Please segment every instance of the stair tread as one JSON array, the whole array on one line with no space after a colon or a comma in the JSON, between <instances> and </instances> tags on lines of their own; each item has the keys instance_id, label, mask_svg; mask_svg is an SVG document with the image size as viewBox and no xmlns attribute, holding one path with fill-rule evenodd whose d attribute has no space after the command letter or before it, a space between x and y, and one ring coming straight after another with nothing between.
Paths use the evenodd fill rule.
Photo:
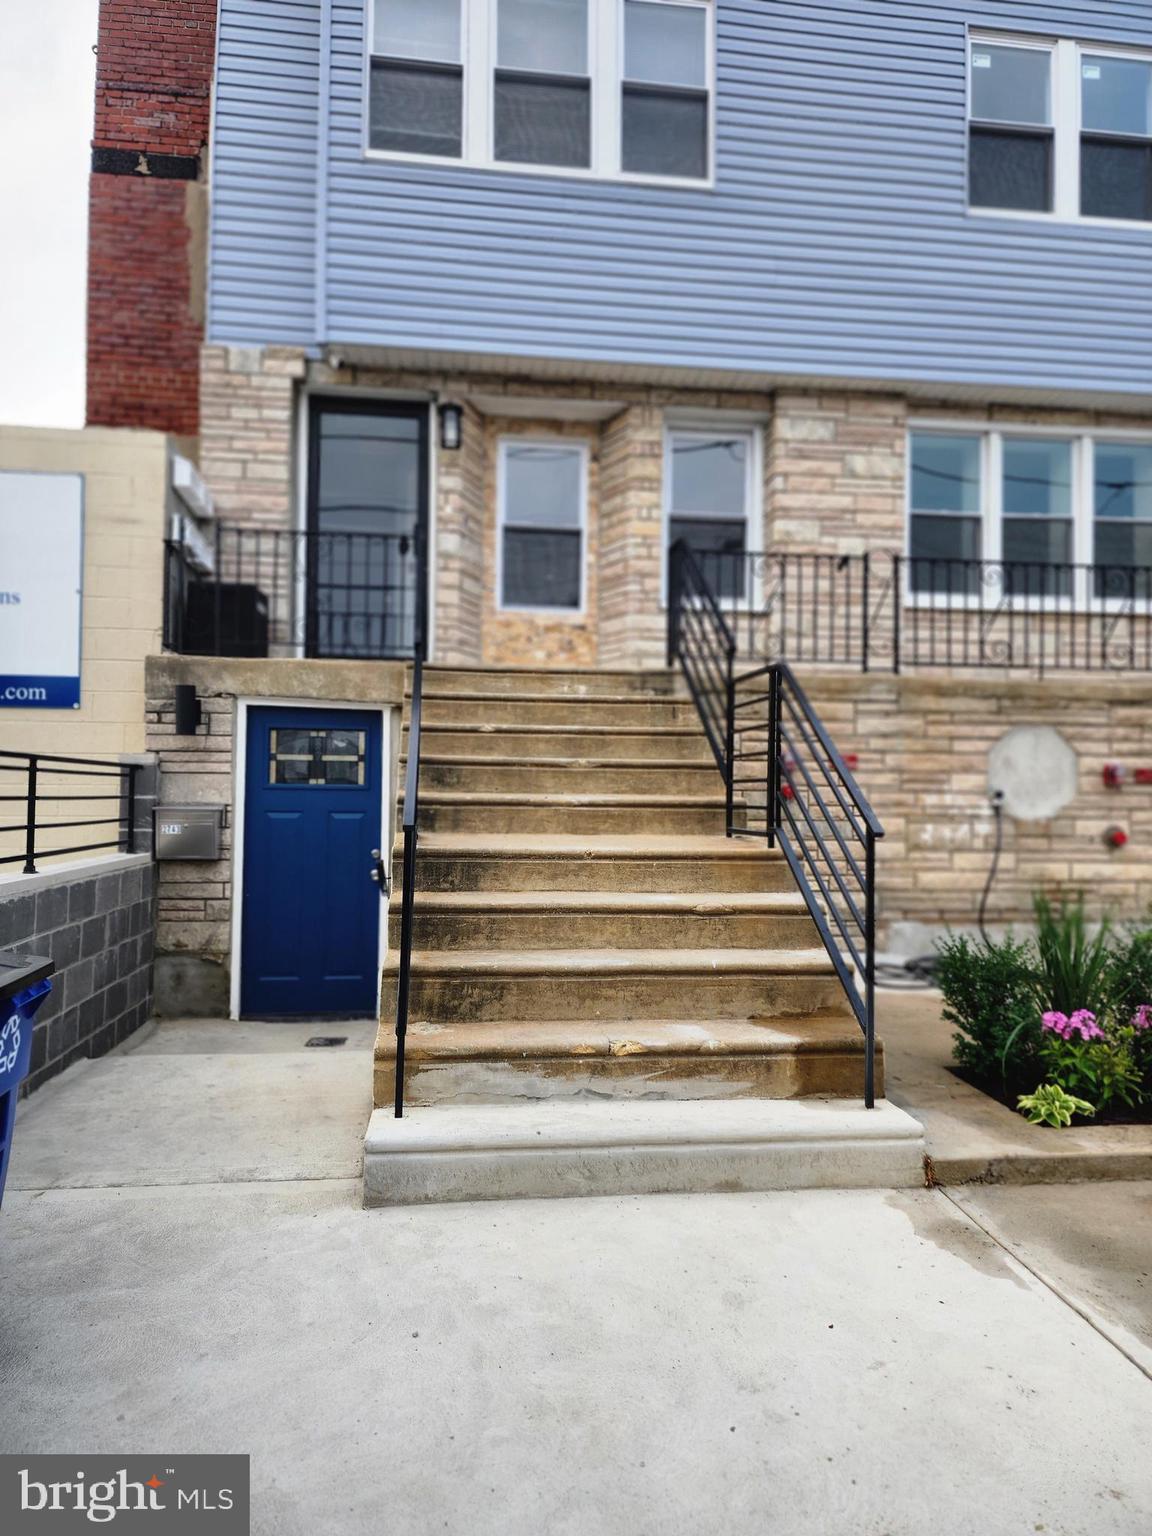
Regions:
<instances>
[{"instance_id":1,"label":"stair tread","mask_svg":"<svg viewBox=\"0 0 1152 1536\"><path fill-rule=\"evenodd\" d=\"M736 840L717 834L584 834L476 832L420 832L420 858L430 854L470 857L486 855L521 859L533 856L585 858L720 859L747 860L762 859L783 860L781 850L768 848L764 839ZM403 848L403 837L398 835L395 844L397 851Z\"/></svg>"},{"instance_id":2,"label":"stair tread","mask_svg":"<svg viewBox=\"0 0 1152 1536\"><path fill-rule=\"evenodd\" d=\"M633 736L666 736L703 738L699 725L608 726L589 724L548 724L509 722L480 722L463 720L458 722L422 722L422 734L474 732L478 734L568 735ZM408 721L404 720L403 729L408 730Z\"/></svg>"},{"instance_id":3,"label":"stair tread","mask_svg":"<svg viewBox=\"0 0 1152 1536\"><path fill-rule=\"evenodd\" d=\"M678 808L723 807L726 802L724 794L685 794L657 795L640 792L608 794L564 793L531 793L526 791L494 792L485 790L469 791L429 788L421 790L421 803L431 805L508 806L520 805L547 806L559 808L610 807L657 807Z\"/></svg>"},{"instance_id":4,"label":"stair tread","mask_svg":"<svg viewBox=\"0 0 1152 1536\"><path fill-rule=\"evenodd\" d=\"M807 949L661 949L447 950L414 950L410 959L414 975L555 975L652 974L665 978L675 975L710 976L759 974L785 976L835 975L835 970L823 947ZM397 951L389 951L386 969L394 974L397 964Z\"/></svg>"},{"instance_id":5,"label":"stair tread","mask_svg":"<svg viewBox=\"0 0 1152 1536\"><path fill-rule=\"evenodd\" d=\"M447 1060L593 1059L653 1055L696 1058L729 1055L801 1054L864 1050L864 1039L853 1014L847 1012L730 1020L569 1020L454 1022L411 1021L405 1049L409 1062ZM395 1033L386 1025L381 1028L374 1054L379 1061L395 1060Z\"/></svg>"},{"instance_id":6,"label":"stair tread","mask_svg":"<svg viewBox=\"0 0 1152 1536\"><path fill-rule=\"evenodd\" d=\"M761 914L774 915L805 915L808 907L797 892L677 893L649 892L519 891L416 891L415 910L425 912L490 913L653 913L719 915Z\"/></svg>"},{"instance_id":7,"label":"stair tread","mask_svg":"<svg viewBox=\"0 0 1152 1536\"><path fill-rule=\"evenodd\" d=\"M923 1130L919 1123L884 1099L871 1111L856 1099L806 1098L791 1100L746 1099L691 1101L560 1100L518 1104L451 1104L410 1108L400 1121L380 1109L373 1114L364 1146L368 1156L402 1157L408 1153L479 1151L489 1149L546 1151L561 1147L615 1147L755 1144L770 1139L791 1144L815 1143L822 1151L830 1141L842 1141L853 1151L864 1141L905 1144L909 1150L907 1176L909 1187L922 1180ZM609 1187L619 1187L619 1174L614 1164Z\"/></svg>"},{"instance_id":8,"label":"stair tread","mask_svg":"<svg viewBox=\"0 0 1152 1536\"><path fill-rule=\"evenodd\" d=\"M505 664L491 663L477 665L426 663L424 667L424 678L439 676L494 676L507 677L553 675L565 678L586 676L601 678L617 677L667 679L676 675L674 668L630 668L626 667L606 668L555 665L537 666L509 663Z\"/></svg>"},{"instance_id":9,"label":"stair tread","mask_svg":"<svg viewBox=\"0 0 1152 1536\"><path fill-rule=\"evenodd\" d=\"M553 768L585 770L589 769L694 772L715 777L718 771L714 760L710 757L697 761L676 759L569 757L547 757L531 758L491 755L438 754L421 752L421 767L437 765L495 768L520 768L530 771ZM405 753L400 760L402 764L408 763Z\"/></svg>"},{"instance_id":10,"label":"stair tread","mask_svg":"<svg viewBox=\"0 0 1152 1536\"><path fill-rule=\"evenodd\" d=\"M646 693L638 691L619 693L507 692L450 690L438 691L425 688L422 697L424 703L461 702L547 704L562 706L580 705L633 706L640 708L649 705L695 710L689 696L676 693ZM404 697L405 704L410 706L412 695L406 691Z\"/></svg>"}]
</instances>

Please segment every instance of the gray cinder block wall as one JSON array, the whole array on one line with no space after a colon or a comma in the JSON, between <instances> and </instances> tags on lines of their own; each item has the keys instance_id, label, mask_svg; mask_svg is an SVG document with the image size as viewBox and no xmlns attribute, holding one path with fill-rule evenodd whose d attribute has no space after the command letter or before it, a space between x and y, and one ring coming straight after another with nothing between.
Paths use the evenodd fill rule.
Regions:
<instances>
[{"instance_id":1,"label":"gray cinder block wall","mask_svg":"<svg viewBox=\"0 0 1152 1536\"><path fill-rule=\"evenodd\" d=\"M152 973L155 932L155 866L147 853L100 861L97 865L60 866L39 875L22 877L0 885L0 948L47 954L56 964L52 993L36 1016L30 1073L24 1089L30 1092L80 1058L101 1056L141 1027L152 1015Z\"/></svg>"}]
</instances>

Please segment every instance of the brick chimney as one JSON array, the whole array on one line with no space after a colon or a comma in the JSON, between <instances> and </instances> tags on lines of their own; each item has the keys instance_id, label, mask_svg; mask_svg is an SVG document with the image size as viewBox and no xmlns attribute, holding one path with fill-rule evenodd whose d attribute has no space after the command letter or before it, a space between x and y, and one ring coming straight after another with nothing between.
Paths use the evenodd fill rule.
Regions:
<instances>
[{"instance_id":1,"label":"brick chimney","mask_svg":"<svg viewBox=\"0 0 1152 1536\"><path fill-rule=\"evenodd\" d=\"M198 360L202 340L207 216L206 164L215 42L216 0L100 0L90 201L87 364L87 415L89 424L157 428L186 438L198 433Z\"/></svg>"}]
</instances>

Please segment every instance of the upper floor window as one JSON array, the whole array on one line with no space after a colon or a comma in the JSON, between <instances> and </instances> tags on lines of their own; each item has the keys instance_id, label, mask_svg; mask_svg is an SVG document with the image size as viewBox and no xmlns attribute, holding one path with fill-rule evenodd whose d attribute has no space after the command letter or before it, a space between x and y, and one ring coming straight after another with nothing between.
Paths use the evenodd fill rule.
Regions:
<instances>
[{"instance_id":1,"label":"upper floor window","mask_svg":"<svg viewBox=\"0 0 1152 1536\"><path fill-rule=\"evenodd\" d=\"M485 168L539 170L604 177L707 182L711 175L713 97L713 0L372 0L367 131L368 151L407 158L450 159Z\"/></svg>"},{"instance_id":2,"label":"upper floor window","mask_svg":"<svg viewBox=\"0 0 1152 1536\"><path fill-rule=\"evenodd\" d=\"M1071 42L973 36L970 52L969 202L973 208L1058 217L1152 222L1152 55Z\"/></svg>"}]
</instances>

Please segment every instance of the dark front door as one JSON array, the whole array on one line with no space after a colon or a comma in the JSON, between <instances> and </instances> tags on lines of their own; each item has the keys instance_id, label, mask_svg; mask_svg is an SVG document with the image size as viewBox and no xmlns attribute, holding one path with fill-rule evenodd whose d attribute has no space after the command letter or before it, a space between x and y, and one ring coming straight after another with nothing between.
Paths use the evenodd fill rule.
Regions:
<instances>
[{"instance_id":1,"label":"dark front door","mask_svg":"<svg viewBox=\"0 0 1152 1536\"><path fill-rule=\"evenodd\" d=\"M322 1016L367 1017L376 1013L381 905L379 886L372 880L373 852L381 846L381 722L377 713L260 707L249 713L246 778L241 955L241 1015L248 1017Z\"/></svg>"},{"instance_id":2,"label":"dark front door","mask_svg":"<svg viewBox=\"0 0 1152 1536\"><path fill-rule=\"evenodd\" d=\"M427 472L429 411L427 406L317 398L310 405L306 647L309 656L375 658L413 654L419 588L426 580Z\"/></svg>"}]
</instances>

